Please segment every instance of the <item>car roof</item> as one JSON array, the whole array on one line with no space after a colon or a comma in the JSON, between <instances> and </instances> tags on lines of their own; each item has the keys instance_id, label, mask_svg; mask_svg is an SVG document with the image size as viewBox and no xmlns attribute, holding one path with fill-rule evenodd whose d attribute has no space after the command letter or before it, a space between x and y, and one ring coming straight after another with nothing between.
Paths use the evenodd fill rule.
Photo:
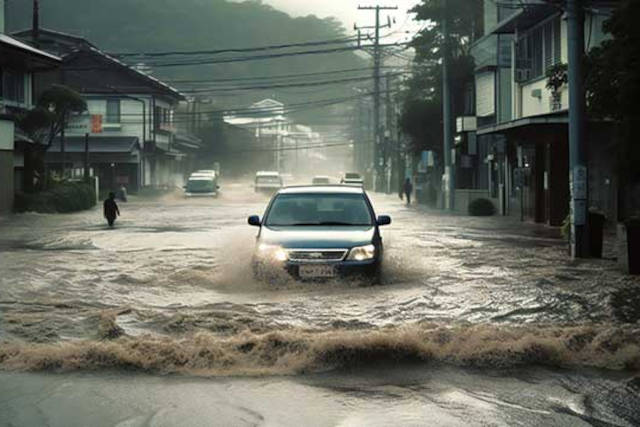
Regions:
<instances>
[{"instance_id":1,"label":"car roof","mask_svg":"<svg viewBox=\"0 0 640 427\"><path fill-rule=\"evenodd\" d=\"M329 176L319 175L315 176L314 175L313 179L330 179Z\"/></svg>"},{"instance_id":2,"label":"car roof","mask_svg":"<svg viewBox=\"0 0 640 427\"><path fill-rule=\"evenodd\" d=\"M364 190L360 187L347 186L341 185L319 185L314 186L293 186L285 187L278 191L278 194L293 194L316 193L326 193L349 194L363 194Z\"/></svg>"},{"instance_id":3,"label":"car roof","mask_svg":"<svg viewBox=\"0 0 640 427\"><path fill-rule=\"evenodd\" d=\"M273 171L258 171L256 174L256 176L278 176L280 175L279 172Z\"/></svg>"}]
</instances>

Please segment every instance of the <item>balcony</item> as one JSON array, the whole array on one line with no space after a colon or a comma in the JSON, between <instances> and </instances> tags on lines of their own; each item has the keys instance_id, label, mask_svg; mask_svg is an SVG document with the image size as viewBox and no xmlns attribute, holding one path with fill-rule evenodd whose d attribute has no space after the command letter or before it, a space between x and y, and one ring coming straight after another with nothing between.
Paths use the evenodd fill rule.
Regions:
<instances>
[{"instance_id":1,"label":"balcony","mask_svg":"<svg viewBox=\"0 0 640 427\"><path fill-rule=\"evenodd\" d=\"M497 67L498 63L498 38L497 34L490 34L476 41L471 48L471 54L475 60L476 72L488 70Z\"/></svg>"},{"instance_id":2,"label":"balcony","mask_svg":"<svg viewBox=\"0 0 640 427\"><path fill-rule=\"evenodd\" d=\"M500 17L502 18L495 28L490 30L492 34L510 34L519 31L525 30L537 24L546 18L558 12L558 7L541 0L520 0L509 8L514 12L505 13Z\"/></svg>"}]
</instances>

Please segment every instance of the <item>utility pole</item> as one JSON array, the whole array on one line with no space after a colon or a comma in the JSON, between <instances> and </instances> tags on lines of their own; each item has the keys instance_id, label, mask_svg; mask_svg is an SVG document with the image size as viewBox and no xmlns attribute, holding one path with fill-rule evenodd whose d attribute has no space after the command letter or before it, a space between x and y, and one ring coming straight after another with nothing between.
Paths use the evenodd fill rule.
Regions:
<instances>
[{"instance_id":1,"label":"utility pole","mask_svg":"<svg viewBox=\"0 0 640 427\"><path fill-rule=\"evenodd\" d=\"M442 97L443 109L443 132L444 142L443 147L444 169L444 200L443 207L447 210L454 210L455 188L455 173L452 162L452 155L453 137L452 132L453 128L452 117L452 100L450 90L450 78L449 74L450 60L450 54L449 11L448 0L444 0L444 14L442 24L443 38L443 57L442 61L443 85L443 93Z\"/></svg>"},{"instance_id":2,"label":"utility pole","mask_svg":"<svg viewBox=\"0 0 640 427\"><path fill-rule=\"evenodd\" d=\"M584 10L580 0L567 0L568 54L569 111L569 154L571 203L570 207L571 229L571 253L573 258L584 258L589 256L589 248L587 212L588 188L588 177L586 143L584 136L585 118L585 90L583 76L582 62L585 45L584 36Z\"/></svg>"},{"instance_id":3,"label":"utility pole","mask_svg":"<svg viewBox=\"0 0 640 427\"><path fill-rule=\"evenodd\" d=\"M84 183L88 183L90 179L89 162L89 132L85 133L85 142L83 163L84 165Z\"/></svg>"},{"instance_id":4,"label":"utility pole","mask_svg":"<svg viewBox=\"0 0 640 427\"><path fill-rule=\"evenodd\" d=\"M33 0L32 19L32 36L35 47L39 47L39 37L40 33L39 16L39 0Z\"/></svg>"},{"instance_id":5,"label":"utility pole","mask_svg":"<svg viewBox=\"0 0 640 427\"><path fill-rule=\"evenodd\" d=\"M375 11L375 26L372 26L375 31L374 42L374 73L373 71L374 84L373 99L374 97L373 137L374 151L375 191L384 191L385 186L383 182L384 177L383 160L381 157L383 150L381 146L383 143L380 120L380 106L381 102L380 95L380 76L381 58L380 35L380 29L392 26L390 21L384 25L380 25L380 10L398 10L397 6L392 7L376 5L377 6L358 6L358 10L368 10ZM367 28L371 27L356 27L356 29Z\"/></svg>"}]
</instances>

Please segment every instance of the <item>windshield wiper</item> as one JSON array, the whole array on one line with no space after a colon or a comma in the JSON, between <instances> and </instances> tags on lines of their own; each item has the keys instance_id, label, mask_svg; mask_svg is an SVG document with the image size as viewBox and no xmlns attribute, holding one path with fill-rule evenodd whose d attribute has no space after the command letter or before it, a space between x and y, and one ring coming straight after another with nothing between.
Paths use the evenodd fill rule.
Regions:
<instances>
[{"instance_id":1,"label":"windshield wiper","mask_svg":"<svg viewBox=\"0 0 640 427\"><path fill-rule=\"evenodd\" d=\"M293 224L296 225L308 225L327 226L354 226L371 225L369 224L357 224L348 222L332 221L324 221L320 222L312 223Z\"/></svg>"}]
</instances>

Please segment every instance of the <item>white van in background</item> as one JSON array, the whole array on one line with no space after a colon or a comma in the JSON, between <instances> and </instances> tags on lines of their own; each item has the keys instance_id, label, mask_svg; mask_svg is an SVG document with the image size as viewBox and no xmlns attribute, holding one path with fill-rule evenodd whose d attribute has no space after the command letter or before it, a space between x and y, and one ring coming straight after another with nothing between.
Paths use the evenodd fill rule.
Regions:
<instances>
[{"instance_id":1,"label":"white van in background","mask_svg":"<svg viewBox=\"0 0 640 427\"><path fill-rule=\"evenodd\" d=\"M217 179L217 175L215 171L198 171L193 173L192 173L184 187L186 197L217 197L219 188Z\"/></svg>"},{"instance_id":2,"label":"white van in background","mask_svg":"<svg viewBox=\"0 0 640 427\"><path fill-rule=\"evenodd\" d=\"M254 187L256 193L267 193L271 194L277 191L283 187L283 180L278 171L259 171L256 173Z\"/></svg>"}]
</instances>

